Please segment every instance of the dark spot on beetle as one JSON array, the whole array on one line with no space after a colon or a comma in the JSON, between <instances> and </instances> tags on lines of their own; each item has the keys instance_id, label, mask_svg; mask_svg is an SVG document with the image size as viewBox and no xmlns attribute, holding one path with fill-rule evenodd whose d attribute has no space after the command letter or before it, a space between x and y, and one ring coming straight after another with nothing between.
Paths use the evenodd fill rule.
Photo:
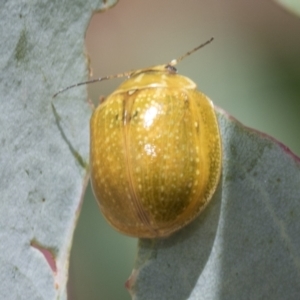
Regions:
<instances>
[{"instance_id":1,"label":"dark spot on beetle","mask_svg":"<svg viewBox=\"0 0 300 300\"><path fill-rule=\"evenodd\" d=\"M190 103L188 98L185 98L184 101L184 106L186 110L188 108Z\"/></svg>"},{"instance_id":2,"label":"dark spot on beetle","mask_svg":"<svg viewBox=\"0 0 300 300\"><path fill-rule=\"evenodd\" d=\"M276 181L278 182L276 183L278 183L282 182L281 181L280 177L279 179L278 177Z\"/></svg>"},{"instance_id":3,"label":"dark spot on beetle","mask_svg":"<svg viewBox=\"0 0 300 300\"><path fill-rule=\"evenodd\" d=\"M19 14L19 18L22 18L23 17L22 14Z\"/></svg>"},{"instance_id":4,"label":"dark spot on beetle","mask_svg":"<svg viewBox=\"0 0 300 300\"><path fill-rule=\"evenodd\" d=\"M45 202L47 200L44 198L42 198L42 202Z\"/></svg>"},{"instance_id":5,"label":"dark spot on beetle","mask_svg":"<svg viewBox=\"0 0 300 300\"><path fill-rule=\"evenodd\" d=\"M133 113L132 118L132 119L136 118L138 115L138 111L137 110Z\"/></svg>"},{"instance_id":6,"label":"dark spot on beetle","mask_svg":"<svg viewBox=\"0 0 300 300\"><path fill-rule=\"evenodd\" d=\"M115 117L115 120L118 121L119 116L118 113Z\"/></svg>"}]
</instances>

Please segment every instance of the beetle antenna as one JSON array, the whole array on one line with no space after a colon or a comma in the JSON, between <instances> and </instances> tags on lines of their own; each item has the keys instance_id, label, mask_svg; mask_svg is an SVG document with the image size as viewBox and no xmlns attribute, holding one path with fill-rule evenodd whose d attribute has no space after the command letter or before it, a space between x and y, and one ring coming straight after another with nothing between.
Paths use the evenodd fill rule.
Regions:
<instances>
[{"instance_id":1,"label":"beetle antenna","mask_svg":"<svg viewBox=\"0 0 300 300\"><path fill-rule=\"evenodd\" d=\"M59 94L64 92L74 87L75 87L79 86L96 82L98 82L102 81L116 78L127 77L131 75L133 73L131 72L124 72L126 73L122 73L111 75L105 76L83 82L82 82L75 84L69 86L60 90L56 93L54 94L52 98L54 98Z\"/></svg>"},{"instance_id":2,"label":"beetle antenna","mask_svg":"<svg viewBox=\"0 0 300 300\"><path fill-rule=\"evenodd\" d=\"M214 39L212 36L211 38L204 43L198 46L190 51L189 51L183 55L176 59L173 59L169 64L170 66L174 66L176 65L185 58L190 55L207 45L211 43Z\"/></svg>"},{"instance_id":3,"label":"beetle antenna","mask_svg":"<svg viewBox=\"0 0 300 300\"><path fill-rule=\"evenodd\" d=\"M71 85L58 91L58 92L53 95L53 99L54 98L59 94L64 92L74 87L78 87L79 86L88 84L102 81L107 80L124 77L130 77L133 73L134 75L134 71L129 71L131 72L127 72L101 77L83 82ZM212 37L204 43L195 48L178 58L171 61L168 65L169 66L174 66L188 56L212 42L215 39Z\"/></svg>"}]
</instances>

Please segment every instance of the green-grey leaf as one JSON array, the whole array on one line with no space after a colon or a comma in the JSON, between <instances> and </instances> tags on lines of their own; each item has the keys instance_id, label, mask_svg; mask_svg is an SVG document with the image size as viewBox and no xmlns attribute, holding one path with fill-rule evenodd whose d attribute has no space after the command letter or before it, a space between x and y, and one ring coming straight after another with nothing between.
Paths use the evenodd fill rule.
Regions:
<instances>
[{"instance_id":1,"label":"green-grey leaf","mask_svg":"<svg viewBox=\"0 0 300 300\"><path fill-rule=\"evenodd\" d=\"M174 300L191 299L199 300L218 299L271 299L276 300L289 299L298 300L300 292L300 160L281 144L267 136L245 127L219 110L218 117L223 143L223 172L219 188L212 201L203 214L190 225L168 238L153 240L140 239L137 259L133 273L127 284L134 299L170 299Z\"/></svg>"},{"instance_id":2,"label":"green-grey leaf","mask_svg":"<svg viewBox=\"0 0 300 300\"><path fill-rule=\"evenodd\" d=\"M300 1L298 0L274 0L282 6L287 10L295 14L299 17L300 17Z\"/></svg>"},{"instance_id":3,"label":"green-grey leaf","mask_svg":"<svg viewBox=\"0 0 300 300\"><path fill-rule=\"evenodd\" d=\"M0 75L0 192L0 299L48 299L66 299L66 288L69 255L73 233L83 192L87 181L89 154L89 121L91 110L86 100L87 96L85 86L61 95L54 100L51 96L61 88L78 81L86 80L87 76L86 58L84 52L84 33L94 10L110 7L115 1L78 0L56 1L35 1L2 1L0 12L0 34L1 38Z\"/></svg>"}]
</instances>

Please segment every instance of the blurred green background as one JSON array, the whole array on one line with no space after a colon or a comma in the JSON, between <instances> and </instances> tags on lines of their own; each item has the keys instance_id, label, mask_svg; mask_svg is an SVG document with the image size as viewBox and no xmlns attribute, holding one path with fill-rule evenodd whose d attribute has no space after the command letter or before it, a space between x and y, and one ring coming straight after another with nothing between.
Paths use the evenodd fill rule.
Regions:
<instances>
[{"instance_id":1,"label":"blurred green background","mask_svg":"<svg viewBox=\"0 0 300 300\"><path fill-rule=\"evenodd\" d=\"M246 125L267 133L290 147L293 152L300 155L300 141L299 137L300 119L300 18L290 14L270 0L205 0L170 0L158 1L122 0L113 8L103 13L95 14L86 33L87 52L90 58L94 77L112 74L168 62L214 36L214 42L186 59L178 65L179 73L187 76L197 83L199 89L212 99L214 103ZM90 188L88 188L75 234L70 266L69 300L106 300L131 299L123 284L131 273L135 257L137 240L122 235L111 229L100 213ZM100 96L109 95L118 85L120 80L113 80L88 86L90 97L96 104Z\"/></svg>"}]
</instances>

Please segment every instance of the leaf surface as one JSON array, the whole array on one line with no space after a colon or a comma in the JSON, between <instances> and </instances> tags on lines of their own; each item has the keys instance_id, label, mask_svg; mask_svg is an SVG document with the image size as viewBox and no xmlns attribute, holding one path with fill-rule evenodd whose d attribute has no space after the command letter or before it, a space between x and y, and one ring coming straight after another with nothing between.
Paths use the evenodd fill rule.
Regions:
<instances>
[{"instance_id":1,"label":"leaf surface","mask_svg":"<svg viewBox=\"0 0 300 300\"><path fill-rule=\"evenodd\" d=\"M86 186L89 160L89 119L92 111L87 101L86 87L62 94L53 101L52 95L61 88L87 79L87 65L84 50L84 35L93 11L107 8L116 1L111 1L81 0L62 1L5 1L1 4L0 17L1 54L0 59L0 145L0 270L0 299L66 299L66 289L69 255L74 229L79 211L81 199Z\"/></svg>"},{"instance_id":2,"label":"leaf surface","mask_svg":"<svg viewBox=\"0 0 300 300\"><path fill-rule=\"evenodd\" d=\"M300 17L300 2L297 0L275 0L275 1L288 11Z\"/></svg>"},{"instance_id":3,"label":"leaf surface","mask_svg":"<svg viewBox=\"0 0 300 300\"><path fill-rule=\"evenodd\" d=\"M168 238L152 240L143 239L139 241L138 257L132 274L127 283L128 288L134 299L170 299L174 300L185 299L229 299L298 299L300 291L300 160L283 145L268 136L243 126L220 110L217 112L223 143L223 167L222 178L217 191L208 207L194 222Z\"/></svg>"}]
</instances>

